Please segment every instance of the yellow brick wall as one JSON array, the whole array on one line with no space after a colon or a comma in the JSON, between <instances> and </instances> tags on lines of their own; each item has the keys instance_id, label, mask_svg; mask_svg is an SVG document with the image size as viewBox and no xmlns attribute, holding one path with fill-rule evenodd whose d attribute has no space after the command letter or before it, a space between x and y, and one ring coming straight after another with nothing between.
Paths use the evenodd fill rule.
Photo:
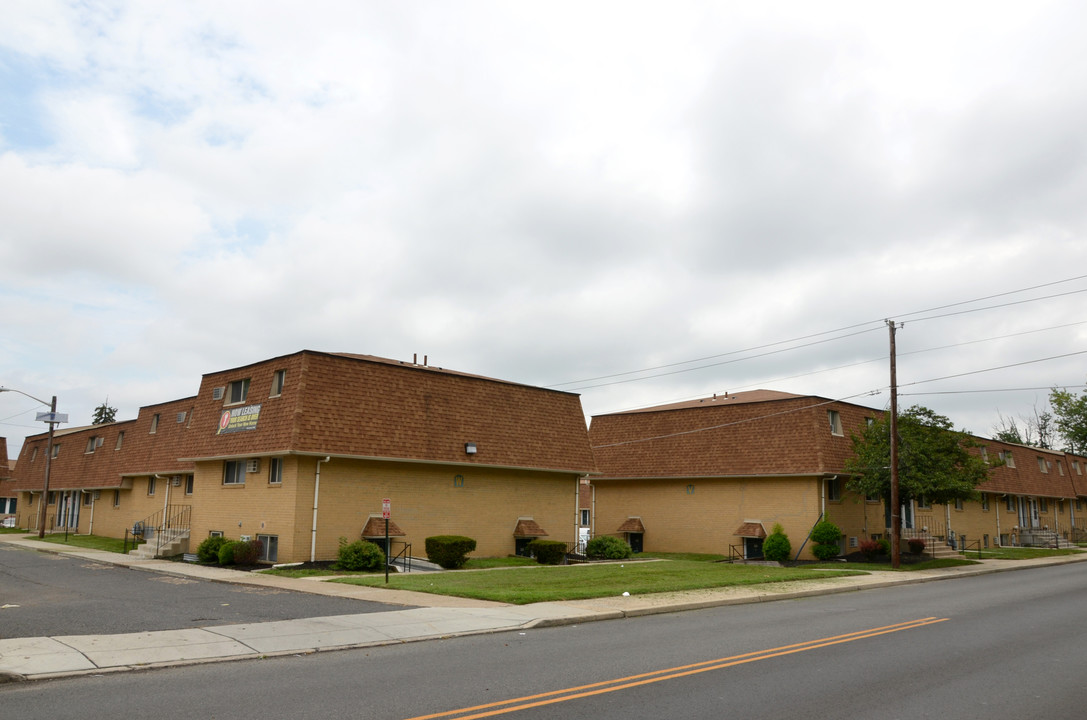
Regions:
<instances>
[{"instance_id":1,"label":"yellow brick wall","mask_svg":"<svg viewBox=\"0 0 1087 720\"><path fill-rule=\"evenodd\" d=\"M646 529L643 549L648 552L692 552L728 554L730 545L742 549L743 539L733 534L744 521L760 521L768 533L780 522L796 553L820 513L820 480L812 477L768 478L604 481L596 482L596 514L594 529L596 535L616 534L617 528L631 516L640 517ZM810 548L806 548L801 558L811 559Z\"/></svg>"},{"instance_id":2,"label":"yellow brick wall","mask_svg":"<svg viewBox=\"0 0 1087 720\"><path fill-rule=\"evenodd\" d=\"M502 556L514 553L513 533L518 517L531 517L549 533L548 539L572 542L575 536L577 479L576 475L420 464L375 462L335 458L321 465L315 557L319 560L336 559L340 537L356 541L371 514L381 514L383 497L392 499L392 519L408 536L394 539L411 543L413 556L425 557L425 537L442 534L464 534L477 540L476 557ZM262 459L261 473L247 474L244 486L222 485L222 462L198 463L195 475L192 549L214 529L234 540L241 535L278 535L278 563L310 560L313 502L317 457L286 457L282 486L270 486L267 481L267 458Z\"/></svg>"}]
</instances>

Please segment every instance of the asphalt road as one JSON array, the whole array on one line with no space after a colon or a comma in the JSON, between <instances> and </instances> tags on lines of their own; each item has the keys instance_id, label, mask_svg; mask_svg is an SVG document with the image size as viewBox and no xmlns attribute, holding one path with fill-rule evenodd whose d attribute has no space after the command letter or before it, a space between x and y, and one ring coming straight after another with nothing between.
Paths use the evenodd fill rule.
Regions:
<instances>
[{"instance_id":1,"label":"asphalt road","mask_svg":"<svg viewBox=\"0 0 1087 720\"><path fill-rule=\"evenodd\" d=\"M95 719L131 716L151 711L159 718L323 718L407 719L434 714L445 719L510 716L527 720L559 717L628 720L632 718L798 718L883 720L893 718L1020 720L1025 717L1082 717L1087 698L1081 670L1087 663L1087 647L1080 629L1087 626L1087 564L1081 563L923 584L526 631L333 652L0 686L0 709L6 716Z\"/></svg>"},{"instance_id":2,"label":"asphalt road","mask_svg":"<svg viewBox=\"0 0 1087 720\"><path fill-rule=\"evenodd\" d=\"M347 614L401 610L404 606L322 596L276 589L220 583L108 565L69 556L41 552L0 544L0 638L127 633Z\"/></svg>"}]
</instances>

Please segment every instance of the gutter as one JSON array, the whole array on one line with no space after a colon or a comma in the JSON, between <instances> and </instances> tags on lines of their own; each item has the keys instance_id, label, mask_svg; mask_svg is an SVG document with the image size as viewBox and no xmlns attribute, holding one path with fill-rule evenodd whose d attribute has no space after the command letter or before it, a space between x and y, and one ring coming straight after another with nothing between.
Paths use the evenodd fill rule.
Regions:
<instances>
[{"instance_id":1,"label":"gutter","mask_svg":"<svg viewBox=\"0 0 1087 720\"><path fill-rule=\"evenodd\" d=\"M320 478L321 464L329 462L332 456L327 456L322 459L318 459L316 466L315 482L312 519L310 561L315 562L315 554L317 531L317 526Z\"/></svg>"}]
</instances>

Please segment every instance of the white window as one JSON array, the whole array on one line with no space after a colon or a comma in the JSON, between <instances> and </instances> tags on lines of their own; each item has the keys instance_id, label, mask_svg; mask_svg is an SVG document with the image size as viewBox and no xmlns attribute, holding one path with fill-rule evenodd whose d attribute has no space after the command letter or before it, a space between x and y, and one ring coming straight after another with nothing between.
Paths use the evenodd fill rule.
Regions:
<instances>
[{"instance_id":1,"label":"white window","mask_svg":"<svg viewBox=\"0 0 1087 720\"><path fill-rule=\"evenodd\" d=\"M841 436L845 433L843 433L839 411L833 410L828 410L827 412L831 433L837 436Z\"/></svg>"},{"instance_id":2,"label":"white window","mask_svg":"<svg viewBox=\"0 0 1087 720\"><path fill-rule=\"evenodd\" d=\"M60 448L60 444L54 444L52 448L52 452L51 456L54 460L59 454Z\"/></svg>"},{"instance_id":3,"label":"white window","mask_svg":"<svg viewBox=\"0 0 1087 720\"><path fill-rule=\"evenodd\" d=\"M1004 451L1000 453L1000 458L1004 461L1008 468L1016 468L1013 456L1011 451Z\"/></svg>"},{"instance_id":4,"label":"white window","mask_svg":"<svg viewBox=\"0 0 1087 720\"><path fill-rule=\"evenodd\" d=\"M125 432L123 431L119 431L115 447L115 450L119 450L122 448Z\"/></svg>"},{"instance_id":5,"label":"white window","mask_svg":"<svg viewBox=\"0 0 1087 720\"><path fill-rule=\"evenodd\" d=\"M580 512L581 519L580 520L580 525L586 527L590 525L590 509L581 509Z\"/></svg>"},{"instance_id":6,"label":"white window","mask_svg":"<svg viewBox=\"0 0 1087 720\"><path fill-rule=\"evenodd\" d=\"M955 499L954 506L955 510L960 511L964 509L964 504L962 499Z\"/></svg>"},{"instance_id":7,"label":"white window","mask_svg":"<svg viewBox=\"0 0 1087 720\"><path fill-rule=\"evenodd\" d=\"M981 493L981 504L983 511L989 511L990 507L989 502L989 493Z\"/></svg>"},{"instance_id":8,"label":"white window","mask_svg":"<svg viewBox=\"0 0 1087 720\"><path fill-rule=\"evenodd\" d=\"M223 531L211 530L213 531L209 531L209 537L223 537L224 535Z\"/></svg>"},{"instance_id":9,"label":"white window","mask_svg":"<svg viewBox=\"0 0 1087 720\"><path fill-rule=\"evenodd\" d=\"M1039 512L1044 513L1048 513L1048 502L1046 498L1039 498Z\"/></svg>"},{"instance_id":10,"label":"white window","mask_svg":"<svg viewBox=\"0 0 1087 720\"><path fill-rule=\"evenodd\" d=\"M192 495L194 488L194 475L191 474L186 476L185 489L185 495Z\"/></svg>"},{"instance_id":11,"label":"white window","mask_svg":"<svg viewBox=\"0 0 1087 720\"><path fill-rule=\"evenodd\" d=\"M1045 459L1041 457L1037 457L1037 461L1040 473L1048 473L1048 468L1047 463Z\"/></svg>"},{"instance_id":12,"label":"white window","mask_svg":"<svg viewBox=\"0 0 1087 720\"><path fill-rule=\"evenodd\" d=\"M1079 462L1077 461L1072 461L1072 465L1077 475L1082 475L1082 473Z\"/></svg>"},{"instance_id":13,"label":"white window","mask_svg":"<svg viewBox=\"0 0 1087 720\"><path fill-rule=\"evenodd\" d=\"M1064 476L1063 464L1059 461L1058 461L1057 465L1059 473L1060 476Z\"/></svg>"},{"instance_id":14,"label":"white window","mask_svg":"<svg viewBox=\"0 0 1087 720\"><path fill-rule=\"evenodd\" d=\"M160 415L156 413L152 418L149 434L153 434L157 433L157 428L159 423Z\"/></svg>"},{"instance_id":15,"label":"white window","mask_svg":"<svg viewBox=\"0 0 1087 720\"><path fill-rule=\"evenodd\" d=\"M261 552L260 561L275 563L278 559L278 536L274 535L257 535L257 539L261 544Z\"/></svg>"},{"instance_id":16,"label":"white window","mask_svg":"<svg viewBox=\"0 0 1087 720\"><path fill-rule=\"evenodd\" d=\"M38 447L35 446L32 451L30 462L35 462L38 451Z\"/></svg>"},{"instance_id":17,"label":"white window","mask_svg":"<svg viewBox=\"0 0 1087 720\"><path fill-rule=\"evenodd\" d=\"M917 507L920 509L931 509L931 504L926 497L922 496L917 500Z\"/></svg>"},{"instance_id":18,"label":"white window","mask_svg":"<svg viewBox=\"0 0 1087 720\"><path fill-rule=\"evenodd\" d=\"M98 445L98 437L93 436L88 439L87 446L85 452L87 454L93 453Z\"/></svg>"},{"instance_id":19,"label":"white window","mask_svg":"<svg viewBox=\"0 0 1087 720\"><path fill-rule=\"evenodd\" d=\"M113 507L117 508L120 507L120 490L114 490L113 495Z\"/></svg>"},{"instance_id":20,"label":"white window","mask_svg":"<svg viewBox=\"0 0 1087 720\"><path fill-rule=\"evenodd\" d=\"M246 464L244 460L241 461L227 461L224 465L224 475L223 484L228 485L241 484L245 484L245 476Z\"/></svg>"},{"instance_id":21,"label":"white window","mask_svg":"<svg viewBox=\"0 0 1087 720\"><path fill-rule=\"evenodd\" d=\"M283 462L281 458L271 458L269 461L269 484L281 484L282 480Z\"/></svg>"},{"instance_id":22,"label":"white window","mask_svg":"<svg viewBox=\"0 0 1087 720\"><path fill-rule=\"evenodd\" d=\"M1015 499L1011 494L1006 495L1006 512L1011 513L1016 512Z\"/></svg>"},{"instance_id":23,"label":"white window","mask_svg":"<svg viewBox=\"0 0 1087 720\"><path fill-rule=\"evenodd\" d=\"M250 381L248 378L244 380L236 381L229 383L228 404L235 404L244 403L247 399Z\"/></svg>"},{"instance_id":24,"label":"white window","mask_svg":"<svg viewBox=\"0 0 1087 720\"><path fill-rule=\"evenodd\" d=\"M147 493L149 495L155 495L156 478L153 476L149 476L148 480Z\"/></svg>"},{"instance_id":25,"label":"white window","mask_svg":"<svg viewBox=\"0 0 1087 720\"><path fill-rule=\"evenodd\" d=\"M983 461L988 465L988 460L987 447L982 445L979 449L980 451L980 455Z\"/></svg>"},{"instance_id":26,"label":"white window","mask_svg":"<svg viewBox=\"0 0 1087 720\"><path fill-rule=\"evenodd\" d=\"M281 395L285 384L285 370L276 370L273 376L273 378L270 397L277 397Z\"/></svg>"}]
</instances>

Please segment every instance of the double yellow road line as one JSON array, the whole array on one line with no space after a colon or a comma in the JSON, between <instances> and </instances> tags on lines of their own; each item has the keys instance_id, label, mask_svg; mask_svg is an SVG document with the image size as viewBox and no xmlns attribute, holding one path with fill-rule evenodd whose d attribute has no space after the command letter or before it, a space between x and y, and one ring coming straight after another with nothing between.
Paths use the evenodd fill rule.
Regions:
<instances>
[{"instance_id":1,"label":"double yellow road line","mask_svg":"<svg viewBox=\"0 0 1087 720\"><path fill-rule=\"evenodd\" d=\"M685 665L584 685L428 715L418 716L408 720L430 720L440 718L449 718L457 720L471 720L603 694L748 663L860 640L905 630L915 629L942 622L949 619L931 617L784 646Z\"/></svg>"}]
</instances>

